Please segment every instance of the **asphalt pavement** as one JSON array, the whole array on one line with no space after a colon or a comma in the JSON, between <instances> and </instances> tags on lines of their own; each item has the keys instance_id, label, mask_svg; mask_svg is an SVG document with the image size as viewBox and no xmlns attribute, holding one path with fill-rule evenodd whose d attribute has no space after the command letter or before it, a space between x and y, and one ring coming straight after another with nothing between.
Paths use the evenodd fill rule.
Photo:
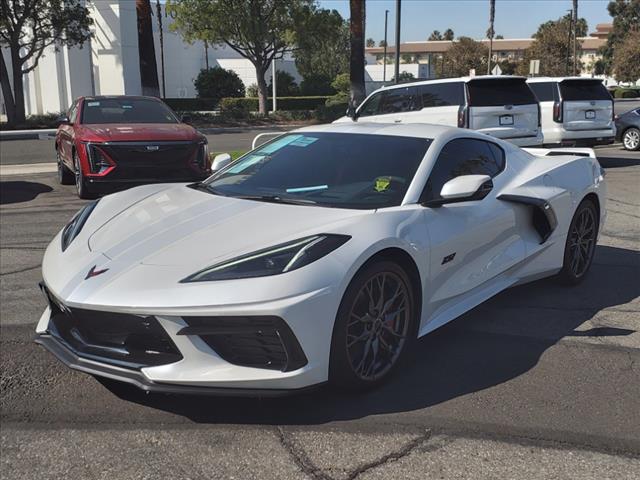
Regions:
<instances>
[{"instance_id":1,"label":"asphalt pavement","mask_svg":"<svg viewBox=\"0 0 640 480\"><path fill-rule=\"evenodd\" d=\"M609 146L596 151L606 172L609 189L608 217L590 274L582 286L564 287L549 279L510 289L418 342L418 346L404 368L389 384L365 395L347 395L322 389L307 395L281 399L240 399L154 395L68 370L32 342L34 326L46 304L37 287L42 255L47 243L84 202L74 196L73 187L56 185L54 173L0 176L0 363L1 477L8 479L47 478L187 478L332 479L417 478L635 479L640 468L640 190L640 155ZM6 145L23 142L0 142L2 164L21 163L13 155L31 159L22 149L6 150ZM238 150L254 133L242 132L236 137L221 136L231 150Z\"/></svg>"}]
</instances>

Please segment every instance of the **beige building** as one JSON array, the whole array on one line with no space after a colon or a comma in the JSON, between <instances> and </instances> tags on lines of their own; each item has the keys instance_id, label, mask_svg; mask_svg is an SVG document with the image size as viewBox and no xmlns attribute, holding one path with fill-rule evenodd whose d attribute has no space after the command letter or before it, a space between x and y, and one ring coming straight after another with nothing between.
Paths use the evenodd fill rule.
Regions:
<instances>
[{"instance_id":1,"label":"beige building","mask_svg":"<svg viewBox=\"0 0 640 480\"><path fill-rule=\"evenodd\" d=\"M419 41L402 43L400 47L401 63L411 63L426 64L430 66L429 70L433 75L435 72L434 65L452 45L456 41L448 41ZM587 37L578 37L582 47L580 60L584 66L582 74L591 74L594 62L601 58L597 50L606 43L607 34L612 30L612 24L598 24L595 31ZM523 39L493 39L493 45L492 58L493 62L509 61L516 62L523 59L525 50L532 44L533 38ZM365 49L369 59L374 58L377 64L383 64L384 47L372 47ZM388 46L387 51L387 63L393 63L395 55L395 46ZM489 46L489 39L483 39L479 41Z\"/></svg>"}]
</instances>

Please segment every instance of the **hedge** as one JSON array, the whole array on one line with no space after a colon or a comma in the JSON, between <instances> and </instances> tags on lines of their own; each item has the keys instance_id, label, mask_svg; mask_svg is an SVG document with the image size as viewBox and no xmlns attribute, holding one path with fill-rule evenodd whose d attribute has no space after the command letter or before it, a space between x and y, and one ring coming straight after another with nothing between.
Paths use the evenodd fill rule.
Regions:
<instances>
[{"instance_id":1,"label":"hedge","mask_svg":"<svg viewBox=\"0 0 640 480\"><path fill-rule=\"evenodd\" d=\"M289 111L302 110L314 110L320 106L324 105L329 96L296 96L294 97L277 97L277 109ZM223 98L220 103L221 110L237 108L241 110L255 111L259 110L258 98L254 97L247 97L243 98ZM267 99L267 108L272 111L272 98Z\"/></svg>"},{"instance_id":2,"label":"hedge","mask_svg":"<svg viewBox=\"0 0 640 480\"><path fill-rule=\"evenodd\" d=\"M640 89L634 88L617 88L614 92L614 97L617 98L636 98L640 97Z\"/></svg>"},{"instance_id":3,"label":"hedge","mask_svg":"<svg viewBox=\"0 0 640 480\"><path fill-rule=\"evenodd\" d=\"M183 112L188 111L212 111L218 108L217 102L213 99L207 98L164 98L163 100L169 107L175 111L179 111Z\"/></svg>"}]
</instances>

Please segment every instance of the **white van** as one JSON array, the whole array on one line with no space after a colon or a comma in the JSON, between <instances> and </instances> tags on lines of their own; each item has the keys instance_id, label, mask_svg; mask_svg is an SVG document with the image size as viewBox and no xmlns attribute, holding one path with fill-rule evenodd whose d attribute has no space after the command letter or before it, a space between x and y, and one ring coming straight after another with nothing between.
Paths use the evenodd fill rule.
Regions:
<instances>
[{"instance_id":1,"label":"white van","mask_svg":"<svg viewBox=\"0 0 640 480\"><path fill-rule=\"evenodd\" d=\"M342 117L335 122L359 121L391 123L428 123L455 126L474 130L509 141L519 146L531 146L540 145L543 139L540 124L540 108L535 96L527 85L525 77L501 76L480 76L421 81L384 87L370 94L351 117Z\"/></svg>"},{"instance_id":2,"label":"white van","mask_svg":"<svg viewBox=\"0 0 640 480\"><path fill-rule=\"evenodd\" d=\"M615 128L613 99L601 81L597 79L578 77L558 78L537 77L526 80L540 102L542 116L542 127L544 139L544 144L555 145L589 146L613 143L616 132Z\"/></svg>"}]
</instances>

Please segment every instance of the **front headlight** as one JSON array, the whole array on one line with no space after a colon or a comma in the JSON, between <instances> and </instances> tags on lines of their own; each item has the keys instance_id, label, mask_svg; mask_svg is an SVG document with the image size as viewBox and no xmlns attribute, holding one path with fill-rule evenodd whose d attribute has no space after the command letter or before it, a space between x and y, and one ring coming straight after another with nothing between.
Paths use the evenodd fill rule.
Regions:
<instances>
[{"instance_id":1,"label":"front headlight","mask_svg":"<svg viewBox=\"0 0 640 480\"><path fill-rule=\"evenodd\" d=\"M80 232L94 208L96 207L98 200L86 204L72 219L64 228L61 236L62 250L63 252Z\"/></svg>"},{"instance_id":2,"label":"front headlight","mask_svg":"<svg viewBox=\"0 0 640 480\"><path fill-rule=\"evenodd\" d=\"M288 272L305 266L323 257L347 242L351 237L343 235L327 234L320 234L283 244L278 245L211 266L196 273L182 280L180 283L236 279L268 276Z\"/></svg>"}]
</instances>

